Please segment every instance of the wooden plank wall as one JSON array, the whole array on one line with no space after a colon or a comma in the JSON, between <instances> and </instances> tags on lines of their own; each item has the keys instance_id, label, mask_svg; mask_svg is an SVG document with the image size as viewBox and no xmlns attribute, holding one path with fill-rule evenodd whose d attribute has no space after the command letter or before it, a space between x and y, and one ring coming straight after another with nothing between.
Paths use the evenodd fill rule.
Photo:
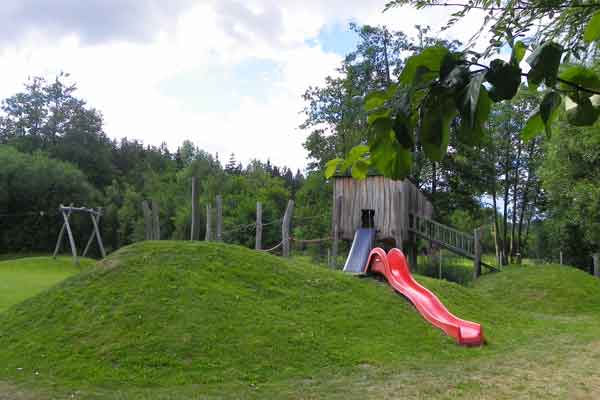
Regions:
<instances>
[{"instance_id":1,"label":"wooden plank wall","mask_svg":"<svg viewBox=\"0 0 600 400\"><path fill-rule=\"evenodd\" d=\"M408 224L407 219L404 214L405 210L429 217L433 215L433 207L426 197L409 181L396 181L380 176L371 176L362 181L355 180L350 177L335 177L333 194L335 206L337 196L341 196L340 227L340 238L352 240L355 232L361 225L361 209L375 209L375 227L378 231L378 239L394 239L399 237L398 230L402 230L401 237L406 237L407 225L398 228L398 224ZM409 204L398 204L398 199L394 200L395 193L399 193L401 201L408 199ZM406 196L401 195L406 191Z\"/></svg>"}]
</instances>

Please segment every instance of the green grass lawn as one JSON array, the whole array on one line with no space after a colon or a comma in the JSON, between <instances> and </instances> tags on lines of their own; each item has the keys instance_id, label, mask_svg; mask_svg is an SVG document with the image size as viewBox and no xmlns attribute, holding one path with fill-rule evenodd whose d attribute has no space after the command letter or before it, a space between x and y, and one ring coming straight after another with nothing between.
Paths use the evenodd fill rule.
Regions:
<instances>
[{"instance_id":1,"label":"green grass lawn","mask_svg":"<svg viewBox=\"0 0 600 400\"><path fill-rule=\"evenodd\" d=\"M35 257L12 259L0 261L0 313L12 305L20 302L52 286L68 277L78 273L84 268L94 263L91 259L81 259L81 267L75 267L71 257L61 256L55 260L50 257Z\"/></svg>"},{"instance_id":2,"label":"green grass lawn","mask_svg":"<svg viewBox=\"0 0 600 400\"><path fill-rule=\"evenodd\" d=\"M288 260L231 245L164 241L140 243L120 250L106 260L0 313L0 398L31 399L62 398L92 399L303 398L372 399L389 398L598 398L600 390L600 281L576 269L554 266L524 266L485 276L469 287L419 276L418 280L438 295L457 316L482 323L488 344L480 348L464 348L424 321L408 302L377 279L354 277L297 259Z\"/></svg>"}]
</instances>

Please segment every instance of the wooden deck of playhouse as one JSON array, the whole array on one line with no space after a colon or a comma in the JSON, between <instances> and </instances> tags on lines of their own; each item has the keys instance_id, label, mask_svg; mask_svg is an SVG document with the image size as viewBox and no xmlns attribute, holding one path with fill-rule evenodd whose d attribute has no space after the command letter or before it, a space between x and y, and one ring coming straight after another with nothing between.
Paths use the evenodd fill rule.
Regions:
<instances>
[{"instance_id":1,"label":"wooden deck of playhouse","mask_svg":"<svg viewBox=\"0 0 600 400\"><path fill-rule=\"evenodd\" d=\"M474 260L474 273L477 277L481 271L481 265L494 269L494 267L481 263L481 249L478 229L472 235L455 230L433 220L434 210L432 204L427 197L410 180L397 181L377 175L371 175L363 180L356 180L348 176L337 176L333 178L333 200L332 221L333 243L332 254L334 259L337 254L339 239L352 240L357 229L362 227L362 210L374 210L373 227L376 231L376 240L393 240L396 246L404 251L411 266L417 265L417 236L438 244L456 253Z\"/></svg>"}]
</instances>

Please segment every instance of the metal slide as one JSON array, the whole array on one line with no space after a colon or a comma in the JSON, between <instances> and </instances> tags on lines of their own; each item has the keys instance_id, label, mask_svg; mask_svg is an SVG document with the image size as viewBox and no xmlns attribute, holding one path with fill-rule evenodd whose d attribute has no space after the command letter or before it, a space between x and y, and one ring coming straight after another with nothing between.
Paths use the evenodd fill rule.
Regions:
<instances>
[{"instance_id":1,"label":"metal slide","mask_svg":"<svg viewBox=\"0 0 600 400\"><path fill-rule=\"evenodd\" d=\"M376 231L372 228L361 228L356 231L352 245L343 270L345 272L360 274L365 273L369 254L374 245Z\"/></svg>"},{"instance_id":2,"label":"metal slide","mask_svg":"<svg viewBox=\"0 0 600 400\"><path fill-rule=\"evenodd\" d=\"M482 328L480 324L460 319L449 312L438 298L430 291L415 281L411 274L404 254L399 249L393 248L386 254L382 248L374 248L370 254L364 268L365 272L371 271L381 274L395 290L409 299L424 318L433 325L441 329L448 335L454 338L460 345L477 346L484 344Z\"/></svg>"}]
</instances>

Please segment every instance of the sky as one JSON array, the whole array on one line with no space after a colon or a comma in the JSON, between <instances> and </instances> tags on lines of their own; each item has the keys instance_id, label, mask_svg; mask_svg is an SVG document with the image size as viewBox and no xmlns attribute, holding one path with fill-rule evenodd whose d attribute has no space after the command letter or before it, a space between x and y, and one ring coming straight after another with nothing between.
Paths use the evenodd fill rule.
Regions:
<instances>
[{"instance_id":1,"label":"sky","mask_svg":"<svg viewBox=\"0 0 600 400\"><path fill-rule=\"evenodd\" d=\"M3 0L0 17L0 99L17 93L30 76L41 76L51 79L62 71L70 73L69 79L78 85L78 95L103 114L106 134L112 138L141 139L145 144L159 145L164 141L173 152L186 138L226 162L232 152L244 164L254 158L303 170L308 159L302 144L308 133L297 128L304 119L302 94L310 86L322 85L326 76L334 75L344 55L354 48L357 38L348 31L348 23L384 25L413 35L415 24L428 25L442 37L467 41L479 25L478 16L471 16L449 31L439 32L450 11L443 6L419 12L411 8L395 9L382 14L386 0L168 0Z\"/></svg>"}]
</instances>

